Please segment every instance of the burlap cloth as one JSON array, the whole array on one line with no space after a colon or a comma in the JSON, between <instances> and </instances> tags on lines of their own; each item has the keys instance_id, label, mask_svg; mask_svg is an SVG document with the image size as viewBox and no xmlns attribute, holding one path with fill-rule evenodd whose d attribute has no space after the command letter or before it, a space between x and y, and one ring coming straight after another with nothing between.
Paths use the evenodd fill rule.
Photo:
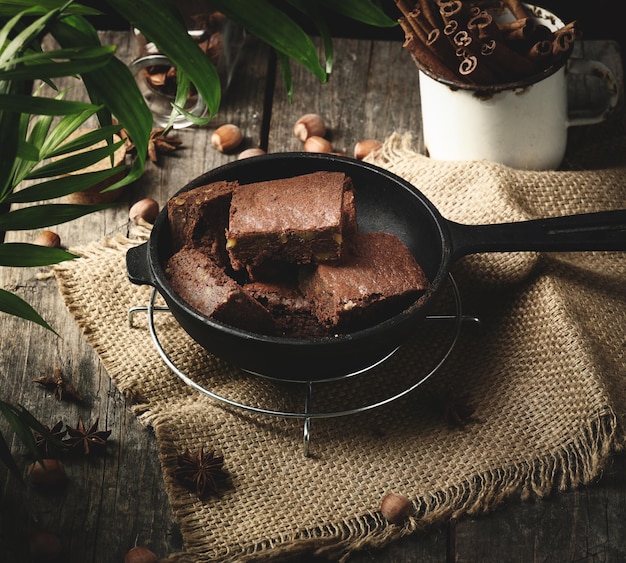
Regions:
<instances>
[{"instance_id":1,"label":"burlap cloth","mask_svg":"<svg viewBox=\"0 0 626 563\"><path fill-rule=\"evenodd\" d=\"M440 369L414 391L386 405L343 416L312 420L309 458L303 455L303 420L253 413L224 405L183 383L155 352L144 313L136 314L132 328L126 321L129 308L148 304L150 288L132 285L126 278L125 251L143 238L113 238L73 250L83 257L54 268L66 305L118 387L135 398L132 409L143 423L154 426L167 492L182 530L186 554L171 554L169 561L247 560L291 556L311 551L343 559L356 549L381 545L445 518L491 510L507 497L540 497L587 483L598 476L612 453L624 447L626 353L626 253L587 252L544 255L529 253L477 255L459 261L452 270L461 292L463 313L480 317L480 323L463 322L457 343ZM437 163L412 151L410 137L393 134L370 160L405 178L422 190L449 219L470 223L495 222L626 207L626 136L569 158L570 171L525 173L489 163ZM398 394L429 372L448 347L455 323L426 320L422 331L386 363L370 373L338 382L314 385L312 411L318 414L367 406ZM241 373L200 350L176 325L169 313L155 313L155 325L165 350L184 373L209 390L248 405L296 413L303 412L305 389L300 385L275 382ZM171 477L177 454L202 447L224 456L229 478L218 495L201 502ZM382 497L390 490L410 497L416 512L404 526L389 525L379 511ZM443 313L457 310L453 298L444 292L438 305Z\"/></svg>"}]
</instances>

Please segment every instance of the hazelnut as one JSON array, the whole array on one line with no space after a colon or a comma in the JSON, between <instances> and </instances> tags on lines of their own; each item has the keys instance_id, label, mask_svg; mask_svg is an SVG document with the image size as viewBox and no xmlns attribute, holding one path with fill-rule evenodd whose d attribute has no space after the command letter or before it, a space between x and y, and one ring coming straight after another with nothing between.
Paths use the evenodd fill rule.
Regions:
<instances>
[{"instance_id":1,"label":"hazelnut","mask_svg":"<svg viewBox=\"0 0 626 563\"><path fill-rule=\"evenodd\" d=\"M304 144L304 152L332 153L332 146L330 142L326 139L322 137L313 135L307 138Z\"/></svg>"},{"instance_id":2,"label":"hazelnut","mask_svg":"<svg viewBox=\"0 0 626 563\"><path fill-rule=\"evenodd\" d=\"M55 248L59 248L61 245L61 240L58 234L52 231L48 230L44 230L34 239L34 244L47 247Z\"/></svg>"},{"instance_id":3,"label":"hazelnut","mask_svg":"<svg viewBox=\"0 0 626 563\"><path fill-rule=\"evenodd\" d=\"M41 462L37 461L29 466L28 472L31 482L35 485L44 488L52 488L60 486L66 482L67 477L64 465L61 461L56 459L44 458Z\"/></svg>"},{"instance_id":4,"label":"hazelnut","mask_svg":"<svg viewBox=\"0 0 626 563\"><path fill-rule=\"evenodd\" d=\"M383 499L381 505L381 511L384 517L392 524L401 524L409 517L413 510L410 500L406 496L394 493L388 493Z\"/></svg>"},{"instance_id":5,"label":"hazelnut","mask_svg":"<svg viewBox=\"0 0 626 563\"><path fill-rule=\"evenodd\" d=\"M153 224L159 212L159 205L157 201L152 198L143 198L132 205L129 211L129 219L135 223L138 223L142 221Z\"/></svg>"},{"instance_id":6,"label":"hazelnut","mask_svg":"<svg viewBox=\"0 0 626 563\"><path fill-rule=\"evenodd\" d=\"M294 126L293 131L297 138L303 142L305 142L309 137L314 136L324 137L326 133L326 127L322 118L318 114L310 113L304 115L297 120Z\"/></svg>"},{"instance_id":7,"label":"hazelnut","mask_svg":"<svg viewBox=\"0 0 626 563\"><path fill-rule=\"evenodd\" d=\"M383 145L380 141L373 139L368 139L357 142L354 148L354 158L361 160L364 158L374 150L379 148Z\"/></svg>"},{"instance_id":8,"label":"hazelnut","mask_svg":"<svg viewBox=\"0 0 626 563\"><path fill-rule=\"evenodd\" d=\"M233 124L225 124L216 129L211 138L212 146L220 152L228 152L233 150L239 146L243 140L243 135L239 127Z\"/></svg>"},{"instance_id":9,"label":"hazelnut","mask_svg":"<svg viewBox=\"0 0 626 563\"><path fill-rule=\"evenodd\" d=\"M33 532L29 539L29 551L31 556L37 561L59 561L63 552L63 547L60 538L53 533L47 530L41 529Z\"/></svg>"},{"instance_id":10,"label":"hazelnut","mask_svg":"<svg viewBox=\"0 0 626 563\"><path fill-rule=\"evenodd\" d=\"M249 148L244 150L239 154L238 159L242 159L266 154L266 151L260 148Z\"/></svg>"},{"instance_id":11,"label":"hazelnut","mask_svg":"<svg viewBox=\"0 0 626 563\"><path fill-rule=\"evenodd\" d=\"M159 559L152 551L145 547L137 546L129 550L125 555L124 559L124 563L158 563Z\"/></svg>"}]
</instances>

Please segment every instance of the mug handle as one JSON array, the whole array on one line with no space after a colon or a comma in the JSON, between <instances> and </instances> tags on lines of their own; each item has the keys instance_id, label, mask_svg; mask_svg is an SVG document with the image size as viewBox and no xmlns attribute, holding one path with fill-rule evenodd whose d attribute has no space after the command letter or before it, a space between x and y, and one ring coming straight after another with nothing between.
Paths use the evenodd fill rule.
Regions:
<instances>
[{"instance_id":1,"label":"mug handle","mask_svg":"<svg viewBox=\"0 0 626 563\"><path fill-rule=\"evenodd\" d=\"M616 79L612 71L605 65L599 61L579 58L573 58L568 61L567 72L573 74L590 75L600 79L605 85L609 94L609 98L602 109L578 110L568 115L568 126L592 125L603 122L607 117L615 108L618 102L618 87Z\"/></svg>"}]
</instances>

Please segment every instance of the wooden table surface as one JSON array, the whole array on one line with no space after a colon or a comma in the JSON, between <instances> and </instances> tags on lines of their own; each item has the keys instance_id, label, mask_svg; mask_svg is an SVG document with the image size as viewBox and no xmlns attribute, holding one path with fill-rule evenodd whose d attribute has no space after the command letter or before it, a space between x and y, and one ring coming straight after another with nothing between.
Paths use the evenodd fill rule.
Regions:
<instances>
[{"instance_id":1,"label":"wooden table surface","mask_svg":"<svg viewBox=\"0 0 626 563\"><path fill-rule=\"evenodd\" d=\"M146 546L163 557L184 547L165 492L153 433L135 420L127 402L106 373L94 351L86 343L62 301L55 281L47 269L1 269L0 287L19 293L49 321L61 337L15 318L0 314L0 398L23 405L49 426L61 419L73 424L80 416L112 431L108 455L89 462L68 465L69 483L63 490L43 494L29 485L23 486L0 465L0 563L27 562L28 533L37 526L47 527L62 539L68 563L121 563L126 551L136 544ZM175 132L184 141L181 148L148 165L144 177L128 189L120 206L53 228L60 234L64 246L79 246L116 233L128 233L128 207L140 198L150 195L163 205L174 192L201 173L237 158L237 154L223 155L211 147L209 139L216 126L234 122L245 132L245 147L260 146L273 153L303 148L291 131L298 116L312 111L323 116L330 128L328 136L336 150L351 155L356 141L371 138L383 140L394 131L414 133L415 147L421 146L418 76L413 63L399 42L340 39L335 41L336 65L330 81L323 86L294 64L294 102L289 104L268 49L252 41L245 49L233 83L217 116L208 127ZM595 484L533 503L510 502L485 516L464 518L424 531L377 551L357 554L350 561L404 562L617 561L626 560L626 456L619 455ZM31 380L52 373L57 366L85 398L82 404L59 402ZM591 40L576 47L612 67L623 85L622 60L616 43ZM128 32L103 32L103 41L117 45L120 59L130 61L134 49ZM3 419L0 424L21 467L28 463L23 446L8 432ZM36 232L10 233L10 241L32 241ZM593 130L587 129L571 133L574 144ZM580 95L589 95L584 86Z\"/></svg>"}]
</instances>

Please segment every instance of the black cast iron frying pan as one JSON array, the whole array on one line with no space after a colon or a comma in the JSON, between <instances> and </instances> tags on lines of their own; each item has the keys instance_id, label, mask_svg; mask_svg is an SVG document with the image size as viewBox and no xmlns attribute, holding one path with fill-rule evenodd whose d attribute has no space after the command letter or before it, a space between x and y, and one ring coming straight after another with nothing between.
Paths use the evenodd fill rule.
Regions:
<instances>
[{"instance_id":1,"label":"black cast iron frying pan","mask_svg":"<svg viewBox=\"0 0 626 563\"><path fill-rule=\"evenodd\" d=\"M185 191L217 180L238 180L241 184L299 175L321 170L344 172L352 178L356 191L356 206L359 228L364 231L385 231L394 233L406 244L429 277L430 287L420 299L405 311L373 327L342 336L306 340L260 335L235 328L202 315L186 304L169 286L162 267L172 251L166 207L159 213L148 241L127 251L127 272L132 283L152 285L162 295L176 320L193 339L208 351L250 372L283 380L312 381L347 375L361 371L385 358L404 342L423 320L435 296L446 282L451 264L462 256L481 252L626 250L626 209L496 225L464 225L443 218L433 204L416 188L397 176L379 167L350 158L316 153L277 153L235 161L201 175L179 191Z\"/></svg>"}]
</instances>

